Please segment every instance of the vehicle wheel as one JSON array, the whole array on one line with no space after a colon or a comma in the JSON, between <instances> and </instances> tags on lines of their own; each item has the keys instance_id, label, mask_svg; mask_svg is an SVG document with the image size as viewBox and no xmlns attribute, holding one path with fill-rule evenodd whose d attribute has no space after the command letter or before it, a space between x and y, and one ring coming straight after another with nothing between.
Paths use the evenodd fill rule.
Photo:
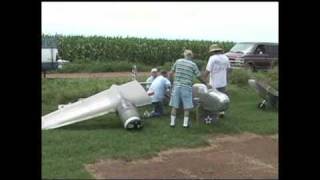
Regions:
<instances>
[{"instance_id":1,"label":"vehicle wheel","mask_svg":"<svg viewBox=\"0 0 320 180\"><path fill-rule=\"evenodd\" d=\"M272 62L271 69L272 69L277 66L278 66L278 61L277 60Z\"/></svg>"},{"instance_id":2,"label":"vehicle wheel","mask_svg":"<svg viewBox=\"0 0 320 180\"><path fill-rule=\"evenodd\" d=\"M250 64L249 65L249 69L253 72L257 72L257 71L254 65Z\"/></svg>"}]
</instances>

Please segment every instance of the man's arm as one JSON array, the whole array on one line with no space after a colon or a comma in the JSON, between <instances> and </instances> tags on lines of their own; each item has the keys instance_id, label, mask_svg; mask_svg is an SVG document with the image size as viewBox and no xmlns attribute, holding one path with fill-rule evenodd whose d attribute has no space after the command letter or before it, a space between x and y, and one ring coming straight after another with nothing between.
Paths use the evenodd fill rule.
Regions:
<instances>
[{"instance_id":1,"label":"man's arm","mask_svg":"<svg viewBox=\"0 0 320 180\"><path fill-rule=\"evenodd\" d=\"M171 87L171 83L166 77L165 80L165 86L166 88L170 88Z\"/></svg>"},{"instance_id":2,"label":"man's arm","mask_svg":"<svg viewBox=\"0 0 320 180\"><path fill-rule=\"evenodd\" d=\"M207 86L209 84L200 76L197 77L197 78L199 81Z\"/></svg>"},{"instance_id":3,"label":"man's arm","mask_svg":"<svg viewBox=\"0 0 320 180\"><path fill-rule=\"evenodd\" d=\"M150 96L154 95L154 90L153 90L150 88L147 92L148 96Z\"/></svg>"},{"instance_id":4,"label":"man's arm","mask_svg":"<svg viewBox=\"0 0 320 180\"><path fill-rule=\"evenodd\" d=\"M196 76L199 81L207 86L208 86L208 84L204 78L202 77L200 72L198 72Z\"/></svg>"},{"instance_id":5,"label":"man's arm","mask_svg":"<svg viewBox=\"0 0 320 180\"><path fill-rule=\"evenodd\" d=\"M205 71L203 75L203 77L206 81L208 77L208 76L210 73L210 71L206 70Z\"/></svg>"},{"instance_id":6,"label":"man's arm","mask_svg":"<svg viewBox=\"0 0 320 180\"><path fill-rule=\"evenodd\" d=\"M170 81L171 85L173 84L174 76L174 71L169 71L168 76L168 80Z\"/></svg>"},{"instance_id":7,"label":"man's arm","mask_svg":"<svg viewBox=\"0 0 320 180\"><path fill-rule=\"evenodd\" d=\"M198 80L202 83L206 85L207 85L207 82L201 77L201 73L198 68L196 64L194 67L194 72Z\"/></svg>"},{"instance_id":8,"label":"man's arm","mask_svg":"<svg viewBox=\"0 0 320 180\"><path fill-rule=\"evenodd\" d=\"M168 78L171 84L171 87L173 83L173 79L175 71L176 63L174 63L174 64L171 68L171 69L168 74Z\"/></svg>"},{"instance_id":9,"label":"man's arm","mask_svg":"<svg viewBox=\"0 0 320 180\"><path fill-rule=\"evenodd\" d=\"M169 71L168 74L168 80L171 81L172 81L174 76L174 72L173 71Z\"/></svg>"},{"instance_id":10,"label":"man's arm","mask_svg":"<svg viewBox=\"0 0 320 180\"><path fill-rule=\"evenodd\" d=\"M207 64L204 74L204 79L207 79L210 73L213 68L213 59L214 58L210 57Z\"/></svg>"},{"instance_id":11,"label":"man's arm","mask_svg":"<svg viewBox=\"0 0 320 180\"><path fill-rule=\"evenodd\" d=\"M228 73L231 73L232 71L231 65L229 59L228 60L228 64L227 69Z\"/></svg>"},{"instance_id":12,"label":"man's arm","mask_svg":"<svg viewBox=\"0 0 320 180\"><path fill-rule=\"evenodd\" d=\"M151 83L151 77L148 77L146 81L147 83L146 85L146 89L149 89L151 85L152 84L148 84Z\"/></svg>"}]
</instances>

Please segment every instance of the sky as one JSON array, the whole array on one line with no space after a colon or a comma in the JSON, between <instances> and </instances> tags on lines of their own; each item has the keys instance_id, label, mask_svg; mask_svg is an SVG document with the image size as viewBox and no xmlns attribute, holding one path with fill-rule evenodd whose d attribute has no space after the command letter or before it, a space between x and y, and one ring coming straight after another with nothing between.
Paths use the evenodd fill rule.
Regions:
<instances>
[{"instance_id":1,"label":"sky","mask_svg":"<svg viewBox=\"0 0 320 180\"><path fill-rule=\"evenodd\" d=\"M82 35L86 36L97 35L115 37L115 36L130 37L173 39L204 40L217 41L227 41L240 42L251 41L278 42L278 2L42 2L42 33L47 34L78 35Z\"/></svg>"}]
</instances>

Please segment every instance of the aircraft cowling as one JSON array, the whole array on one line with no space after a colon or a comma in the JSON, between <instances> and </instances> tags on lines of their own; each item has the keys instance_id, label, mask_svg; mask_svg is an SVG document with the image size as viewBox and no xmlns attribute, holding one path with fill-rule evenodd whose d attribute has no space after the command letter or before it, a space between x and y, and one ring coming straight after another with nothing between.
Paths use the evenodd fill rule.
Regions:
<instances>
[{"instance_id":1,"label":"aircraft cowling","mask_svg":"<svg viewBox=\"0 0 320 180\"><path fill-rule=\"evenodd\" d=\"M208 89L205 85L200 83L197 83L193 85L193 98L198 98L201 106L203 109L212 112L221 112L227 110L229 106L230 101L229 97L225 94L215 89Z\"/></svg>"}]
</instances>

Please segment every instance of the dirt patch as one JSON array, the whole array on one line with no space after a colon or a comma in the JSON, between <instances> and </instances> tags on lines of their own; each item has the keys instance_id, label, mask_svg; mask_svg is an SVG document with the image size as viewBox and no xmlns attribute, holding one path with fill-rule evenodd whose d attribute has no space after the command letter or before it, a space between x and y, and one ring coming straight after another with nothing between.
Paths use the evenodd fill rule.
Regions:
<instances>
[{"instance_id":1,"label":"dirt patch","mask_svg":"<svg viewBox=\"0 0 320 180\"><path fill-rule=\"evenodd\" d=\"M124 77L128 77L130 80L132 76L130 72L108 72L104 73L48 73L46 74L46 78L111 78ZM146 76L150 74L150 72L139 72L137 76L137 77L142 76Z\"/></svg>"},{"instance_id":2,"label":"dirt patch","mask_svg":"<svg viewBox=\"0 0 320 180\"><path fill-rule=\"evenodd\" d=\"M97 179L132 178L146 178L150 179L169 178L177 178L181 179L192 178L241 178L269 178L278 179L278 141L277 136L261 136L249 133L245 133L240 135L228 136L225 135L216 137L209 138L210 146L202 148L190 149L174 149L162 152L155 157L145 160L137 160L128 162L124 160L101 160L93 164L86 165L86 169Z\"/></svg>"}]
</instances>

